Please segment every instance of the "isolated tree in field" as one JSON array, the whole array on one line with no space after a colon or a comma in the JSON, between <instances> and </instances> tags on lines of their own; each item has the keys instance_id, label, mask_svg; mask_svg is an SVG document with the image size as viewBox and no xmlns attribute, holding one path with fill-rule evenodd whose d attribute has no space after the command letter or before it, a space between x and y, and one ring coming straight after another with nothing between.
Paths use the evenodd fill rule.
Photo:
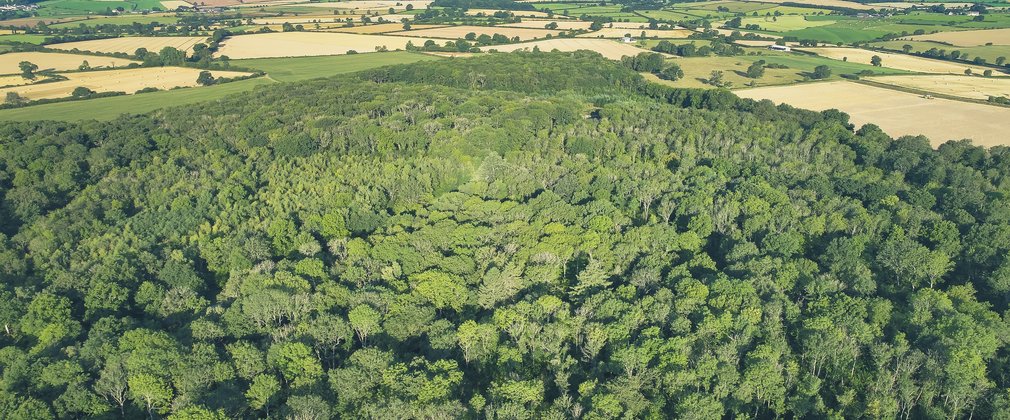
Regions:
<instances>
[{"instance_id":1,"label":"isolated tree in field","mask_svg":"<svg viewBox=\"0 0 1010 420\"><path fill-rule=\"evenodd\" d=\"M812 74L812 78L817 79L823 79L827 78L831 76L831 68L826 65L818 65L814 70Z\"/></svg>"},{"instance_id":2,"label":"isolated tree in field","mask_svg":"<svg viewBox=\"0 0 1010 420\"><path fill-rule=\"evenodd\" d=\"M414 9L414 6L411 4L407 4L405 8L405 10L410 11Z\"/></svg>"},{"instance_id":3,"label":"isolated tree in field","mask_svg":"<svg viewBox=\"0 0 1010 420\"><path fill-rule=\"evenodd\" d=\"M86 87L81 86L76 88L72 91L71 96L75 98L85 98L95 93L96 92Z\"/></svg>"},{"instance_id":4,"label":"isolated tree in field","mask_svg":"<svg viewBox=\"0 0 1010 420\"><path fill-rule=\"evenodd\" d=\"M170 66L176 66L181 65L185 62L186 56L185 52L172 47L165 47L160 50L158 55L160 59L161 65Z\"/></svg>"},{"instance_id":5,"label":"isolated tree in field","mask_svg":"<svg viewBox=\"0 0 1010 420\"><path fill-rule=\"evenodd\" d=\"M558 26L557 22L551 22L546 25L545 24L545 28L550 30L554 30L558 28Z\"/></svg>"},{"instance_id":6,"label":"isolated tree in field","mask_svg":"<svg viewBox=\"0 0 1010 420\"><path fill-rule=\"evenodd\" d=\"M282 32L291 32L295 30L294 25L289 22L286 22L282 24Z\"/></svg>"},{"instance_id":7,"label":"isolated tree in field","mask_svg":"<svg viewBox=\"0 0 1010 420\"><path fill-rule=\"evenodd\" d=\"M37 65L28 61L21 61L19 64L19 68L21 72L22 77L26 79L33 80L36 78L35 73L38 69Z\"/></svg>"},{"instance_id":8,"label":"isolated tree in field","mask_svg":"<svg viewBox=\"0 0 1010 420\"><path fill-rule=\"evenodd\" d=\"M742 20L740 17L736 17L726 22L725 25L728 28L739 28L741 25Z\"/></svg>"},{"instance_id":9,"label":"isolated tree in field","mask_svg":"<svg viewBox=\"0 0 1010 420\"><path fill-rule=\"evenodd\" d=\"M6 93L5 100L5 104L20 104L26 100L16 92L11 91Z\"/></svg>"},{"instance_id":10,"label":"isolated tree in field","mask_svg":"<svg viewBox=\"0 0 1010 420\"><path fill-rule=\"evenodd\" d=\"M985 69L983 73L983 76L987 77L991 77L993 73L993 70L989 69Z\"/></svg>"},{"instance_id":11,"label":"isolated tree in field","mask_svg":"<svg viewBox=\"0 0 1010 420\"><path fill-rule=\"evenodd\" d=\"M908 44L906 44L902 46L902 50L907 54L908 53L910 53L913 48L913 46Z\"/></svg>"},{"instance_id":12,"label":"isolated tree in field","mask_svg":"<svg viewBox=\"0 0 1010 420\"><path fill-rule=\"evenodd\" d=\"M215 79L210 71L205 70L200 72L196 81L199 84L203 86L207 86L211 85L215 83Z\"/></svg>"},{"instance_id":13,"label":"isolated tree in field","mask_svg":"<svg viewBox=\"0 0 1010 420\"><path fill-rule=\"evenodd\" d=\"M411 28L411 24L408 22L404 22L402 26L403 28L403 30L410 30Z\"/></svg>"},{"instance_id":14,"label":"isolated tree in field","mask_svg":"<svg viewBox=\"0 0 1010 420\"><path fill-rule=\"evenodd\" d=\"M723 71L714 70L710 74L708 81L709 84L715 86L720 87L724 85L723 77L724 75Z\"/></svg>"},{"instance_id":15,"label":"isolated tree in field","mask_svg":"<svg viewBox=\"0 0 1010 420\"><path fill-rule=\"evenodd\" d=\"M876 55L872 56L870 61L871 65L878 67L882 66L882 59L879 55Z\"/></svg>"},{"instance_id":16,"label":"isolated tree in field","mask_svg":"<svg viewBox=\"0 0 1010 420\"><path fill-rule=\"evenodd\" d=\"M965 76L966 75L970 75L969 76L973 74L973 73L972 69L969 68L964 71Z\"/></svg>"},{"instance_id":17,"label":"isolated tree in field","mask_svg":"<svg viewBox=\"0 0 1010 420\"><path fill-rule=\"evenodd\" d=\"M78 69L81 71L87 71L91 69L91 67L88 61L86 60L84 60Z\"/></svg>"},{"instance_id":18,"label":"isolated tree in field","mask_svg":"<svg viewBox=\"0 0 1010 420\"><path fill-rule=\"evenodd\" d=\"M760 78L764 75L765 67L765 60L760 60L751 64L748 68L746 72L747 77L754 79Z\"/></svg>"},{"instance_id":19,"label":"isolated tree in field","mask_svg":"<svg viewBox=\"0 0 1010 420\"><path fill-rule=\"evenodd\" d=\"M667 64L657 75L658 77L665 80L669 80L673 81L678 80L684 76L683 71L679 65L675 64Z\"/></svg>"}]
</instances>

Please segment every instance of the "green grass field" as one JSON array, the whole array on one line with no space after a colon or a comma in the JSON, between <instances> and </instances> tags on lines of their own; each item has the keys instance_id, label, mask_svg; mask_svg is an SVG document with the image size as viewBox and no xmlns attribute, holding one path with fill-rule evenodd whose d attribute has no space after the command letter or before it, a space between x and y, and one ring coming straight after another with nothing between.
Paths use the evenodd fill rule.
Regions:
<instances>
[{"instance_id":1,"label":"green grass field","mask_svg":"<svg viewBox=\"0 0 1010 420\"><path fill-rule=\"evenodd\" d=\"M768 17L764 16L747 18L742 20L742 25L748 25L753 24L757 25L763 30L775 32L784 32L804 29L814 27L825 26L834 24L834 21L826 20L806 20L805 16L797 15L785 15L787 16Z\"/></svg>"},{"instance_id":2,"label":"green grass field","mask_svg":"<svg viewBox=\"0 0 1010 420\"><path fill-rule=\"evenodd\" d=\"M97 17L87 19L78 20L50 25L53 28L75 28L84 25L90 27L101 25L129 25L135 22L142 24L156 23L165 24L172 24L178 22L179 19L174 16L153 16L138 15L134 16Z\"/></svg>"},{"instance_id":3,"label":"green grass field","mask_svg":"<svg viewBox=\"0 0 1010 420\"><path fill-rule=\"evenodd\" d=\"M191 88L105 98L49 104L4 110L0 110L0 121L20 121L43 120L75 121L92 119L101 120L110 120L124 113L137 114L173 106L177 106L213 100L232 94L250 90L258 86L275 83L265 78L251 79L207 87Z\"/></svg>"},{"instance_id":4,"label":"green grass field","mask_svg":"<svg viewBox=\"0 0 1010 420\"><path fill-rule=\"evenodd\" d=\"M672 86L686 88L713 88L702 81L710 77L712 71L723 71L723 80L731 82L731 88L743 88L753 83L753 86L785 85L807 81L806 76L813 72L814 68L820 65L826 65L833 70L830 80L840 79L842 74L855 74L866 69L880 75L889 74L907 74L908 72L834 60L821 57L785 53L763 52L759 55L753 55L730 57L695 57L670 59L669 62L678 64L685 73L685 77L674 82L660 82ZM788 67L783 69L767 68L763 77L756 79L746 77L745 72L750 65L759 60L764 60L770 64L780 64Z\"/></svg>"},{"instance_id":5,"label":"green grass field","mask_svg":"<svg viewBox=\"0 0 1010 420\"><path fill-rule=\"evenodd\" d=\"M754 2L743 2L739 1L731 2L716 1L714 2L682 3L677 5L676 8L717 11L720 8L726 8L732 13L749 13L760 10L769 9L776 6L774 4Z\"/></svg>"},{"instance_id":6,"label":"green grass field","mask_svg":"<svg viewBox=\"0 0 1010 420\"><path fill-rule=\"evenodd\" d=\"M904 45L912 45L912 52L920 52L935 48L939 50L946 50L948 53L954 51L960 51L962 56L966 56L970 59L977 57L981 57L989 63L994 63L998 57L1004 57L1010 59L1010 46L1006 45L981 46L971 47L960 47L925 41L889 41L873 43L869 45L901 51Z\"/></svg>"},{"instance_id":7,"label":"green grass field","mask_svg":"<svg viewBox=\"0 0 1010 420\"><path fill-rule=\"evenodd\" d=\"M126 11L141 11L162 10L164 9L159 0L129 0L117 1L73 0L47 0L39 3L39 14L45 16L68 15L84 15L104 12L110 9L122 8Z\"/></svg>"},{"instance_id":8,"label":"green grass field","mask_svg":"<svg viewBox=\"0 0 1010 420\"><path fill-rule=\"evenodd\" d=\"M0 35L0 43L9 42L18 42L34 44L40 44L44 41L46 37L45 35L25 34L16 34L14 35Z\"/></svg>"},{"instance_id":9,"label":"green grass field","mask_svg":"<svg viewBox=\"0 0 1010 420\"><path fill-rule=\"evenodd\" d=\"M274 80L286 82L310 79L357 71L387 65L411 63L421 61L441 59L440 57L418 53L399 51L395 52L333 56L236 60L232 61L233 65L265 71Z\"/></svg>"}]
</instances>

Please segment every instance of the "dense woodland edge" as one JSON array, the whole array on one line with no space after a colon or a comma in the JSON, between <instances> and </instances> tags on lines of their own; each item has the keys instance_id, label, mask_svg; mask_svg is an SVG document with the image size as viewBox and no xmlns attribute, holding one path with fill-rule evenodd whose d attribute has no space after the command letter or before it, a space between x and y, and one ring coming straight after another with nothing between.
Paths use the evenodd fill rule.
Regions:
<instances>
[{"instance_id":1,"label":"dense woodland edge","mask_svg":"<svg viewBox=\"0 0 1010 420\"><path fill-rule=\"evenodd\" d=\"M216 101L109 121L3 123L0 133L0 417L10 419L73 418L538 418L1010 418L1007 311L1010 288L1010 149L953 141L934 149L925 137L890 138L875 126L853 127L840 111L813 112L738 98L728 91L679 90L645 82L634 70L591 53L535 52L392 66L346 76L266 87Z\"/></svg>"}]
</instances>

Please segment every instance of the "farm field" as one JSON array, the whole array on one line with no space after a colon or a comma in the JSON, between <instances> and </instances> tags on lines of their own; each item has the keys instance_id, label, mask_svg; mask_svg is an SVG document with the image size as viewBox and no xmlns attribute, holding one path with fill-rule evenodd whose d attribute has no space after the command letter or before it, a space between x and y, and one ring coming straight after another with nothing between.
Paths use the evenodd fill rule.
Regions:
<instances>
[{"instance_id":1,"label":"farm field","mask_svg":"<svg viewBox=\"0 0 1010 420\"><path fill-rule=\"evenodd\" d=\"M547 24L554 22L559 30L588 30L592 23L591 22L558 20L523 20L522 22L503 24L497 26L502 27L533 28L534 29L544 29Z\"/></svg>"},{"instance_id":2,"label":"farm field","mask_svg":"<svg viewBox=\"0 0 1010 420\"><path fill-rule=\"evenodd\" d=\"M547 13L536 11L505 10L485 9L469 9L464 13L469 16L474 16L478 15L491 16L497 12L502 11L513 14L514 16L521 17L543 18L547 18L551 17Z\"/></svg>"},{"instance_id":3,"label":"farm field","mask_svg":"<svg viewBox=\"0 0 1010 420\"><path fill-rule=\"evenodd\" d=\"M34 52L13 52L0 55L0 74L9 74L20 73L19 62L27 61L37 65L40 70L52 70L56 71L77 70L83 61L87 61L90 67L94 68L107 67L111 68L118 67L124 67L136 61L111 57L58 53Z\"/></svg>"},{"instance_id":4,"label":"farm field","mask_svg":"<svg viewBox=\"0 0 1010 420\"><path fill-rule=\"evenodd\" d=\"M385 47L390 50L403 49L409 41L420 47L427 39L402 36L368 35L324 32L277 32L270 33L244 35L232 37L223 42L217 53L233 59L313 56L345 54L351 50L361 53L374 52L377 47Z\"/></svg>"},{"instance_id":5,"label":"farm field","mask_svg":"<svg viewBox=\"0 0 1010 420\"><path fill-rule=\"evenodd\" d=\"M867 80L907 88L966 98L986 100L989 96L1010 97L1010 78L989 78L973 76L941 75L923 75L921 76L885 76L868 78Z\"/></svg>"},{"instance_id":6,"label":"farm field","mask_svg":"<svg viewBox=\"0 0 1010 420\"><path fill-rule=\"evenodd\" d=\"M343 23L347 18L358 19L359 15L331 15L302 16L292 17L275 17L259 18L253 19L253 23L257 25L281 25L285 23L297 24L318 23ZM356 25L360 23L355 22Z\"/></svg>"},{"instance_id":7,"label":"farm field","mask_svg":"<svg viewBox=\"0 0 1010 420\"><path fill-rule=\"evenodd\" d=\"M84 18L48 25L53 28L74 28L78 27L82 24L91 27L108 24L119 25L128 25L136 22L142 24L158 23L163 24L175 23L179 20L177 16L164 14L152 14L147 15L113 16L87 16Z\"/></svg>"},{"instance_id":8,"label":"farm field","mask_svg":"<svg viewBox=\"0 0 1010 420\"><path fill-rule=\"evenodd\" d=\"M6 42L17 43L41 44L46 39L46 35L26 34L14 34L12 35L0 35L0 43Z\"/></svg>"},{"instance_id":9,"label":"farm field","mask_svg":"<svg viewBox=\"0 0 1010 420\"><path fill-rule=\"evenodd\" d=\"M711 77L713 71L723 71L723 80L730 83L729 87L741 87L753 81L758 86L788 84L797 82L803 79L798 70L793 68L785 69L765 69L764 77L757 79L750 79L745 76L746 71L753 61L747 57L686 57L667 60L680 66L684 73L684 77L675 81L661 81L653 75L645 76L651 80L674 87L685 88L704 88L709 89L714 87L703 82Z\"/></svg>"},{"instance_id":10,"label":"farm field","mask_svg":"<svg viewBox=\"0 0 1010 420\"><path fill-rule=\"evenodd\" d=\"M577 37L596 38L602 37L605 38L619 38L623 37L627 34L634 38L640 38L644 32L646 38L685 38L696 32L685 29L661 30L639 29L603 28L602 30L577 35Z\"/></svg>"},{"instance_id":11,"label":"farm field","mask_svg":"<svg viewBox=\"0 0 1010 420\"><path fill-rule=\"evenodd\" d=\"M326 29L325 32L351 33L360 34L379 34L392 32L403 31L403 23L382 23L384 24L364 25L358 25L351 27L342 27ZM412 29L427 29L444 27L446 25L412 25Z\"/></svg>"},{"instance_id":12,"label":"farm field","mask_svg":"<svg viewBox=\"0 0 1010 420\"><path fill-rule=\"evenodd\" d=\"M160 2L164 10L175 10L180 7L187 8L192 7L192 4L184 1L178 0L170 0L166 1L164 0Z\"/></svg>"},{"instance_id":13,"label":"farm field","mask_svg":"<svg viewBox=\"0 0 1010 420\"><path fill-rule=\"evenodd\" d=\"M69 51L75 50L108 53L119 53L134 54L137 49L145 48L149 51L159 51L165 47L172 47L184 51L191 52L195 44L206 41L207 37L121 37L115 38L72 42L46 45L50 48Z\"/></svg>"},{"instance_id":14,"label":"farm field","mask_svg":"<svg viewBox=\"0 0 1010 420\"><path fill-rule=\"evenodd\" d=\"M787 15L783 16L763 17L753 17L742 19L742 25L757 25L763 30L775 32L781 32L804 29L812 27L825 26L833 24L837 21L827 20L808 20L805 16L797 15Z\"/></svg>"},{"instance_id":15,"label":"farm field","mask_svg":"<svg viewBox=\"0 0 1010 420\"><path fill-rule=\"evenodd\" d=\"M721 7L727 9L732 13L751 13L755 11L767 9L774 7L776 2L771 1L767 2L745 1L715 1L708 1L704 2L676 4L673 9L694 9L714 11Z\"/></svg>"},{"instance_id":16,"label":"farm field","mask_svg":"<svg viewBox=\"0 0 1010 420\"><path fill-rule=\"evenodd\" d=\"M0 86L6 87L9 86L17 86L24 85L36 82L39 80L34 80L26 79L19 75L9 75L5 76L0 76Z\"/></svg>"},{"instance_id":17,"label":"farm field","mask_svg":"<svg viewBox=\"0 0 1010 420\"><path fill-rule=\"evenodd\" d=\"M844 74L854 74L864 70L883 71L888 74L905 74L902 71L876 68L866 65L838 61L820 57L791 54L763 53L762 54L731 57L678 57L668 61L678 64L685 73L685 77L676 81L663 83L671 86L687 88L713 88L713 86L705 83L713 71L723 71L723 80L731 83L731 88L740 88L752 83L756 86L780 85L801 82L819 65L827 65L832 71L831 79L838 79ZM746 70L754 62L763 60L768 64L778 64L787 68L774 68L766 67L763 77L756 79L746 78Z\"/></svg>"},{"instance_id":18,"label":"farm field","mask_svg":"<svg viewBox=\"0 0 1010 420\"><path fill-rule=\"evenodd\" d=\"M420 61L437 60L441 58L432 55L400 51L361 55L351 55L285 58L250 59L246 60L233 60L232 65L265 71L270 78L282 82L288 82L329 76L363 70L387 65L411 63Z\"/></svg>"},{"instance_id":19,"label":"farm field","mask_svg":"<svg viewBox=\"0 0 1010 420\"><path fill-rule=\"evenodd\" d=\"M565 31L557 30L536 29L509 27L469 26L464 25L462 26L450 26L438 28L393 32L389 35L401 35L430 38L453 39L462 39L469 33L474 33L478 36L500 34L511 38L517 37L522 41L543 38L550 34L555 36Z\"/></svg>"},{"instance_id":20,"label":"farm field","mask_svg":"<svg viewBox=\"0 0 1010 420\"><path fill-rule=\"evenodd\" d=\"M948 52L959 51L961 57L966 57L970 60L976 57L980 57L984 59L989 63L995 63L998 57L1010 58L1010 45L1001 45L966 47L955 47L948 45L933 42L919 41L906 41L896 40L873 43L869 46L897 50L901 50L905 44L912 46L912 52L923 52L935 48L938 50L944 50Z\"/></svg>"},{"instance_id":21,"label":"farm field","mask_svg":"<svg viewBox=\"0 0 1010 420\"><path fill-rule=\"evenodd\" d=\"M731 29L716 28L715 31L722 35L726 36L730 36L734 32L739 32L743 35L751 34L755 34L765 38L779 39L783 36L769 33L761 33L752 31Z\"/></svg>"},{"instance_id":22,"label":"farm field","mask_svg":"<svg viewBox=\"0 0 1010 420\"><path fill-rule=\"evenodd\" d=\"M484 51L488 51L495 50L501 52L510 52L520 50L531 50L536 46L542 51L551 51L555 49L562 51L591 50L599 53L608 59L617 60L624 56L632 56L648 51L627 44L605 39L556 38L555 39L515 44L489 46L480 48Z\"/></svg>"},{"instance_id":23,"label":"farm field","mask_svg":"<svg viewBox=\"0 0 1010 420\"><path fill-rule=\"evenodd\" d=\"M12 109L0 110L0 121L30 121L39 120L76 121L92 119L101 120L111 120L123 114L131 114L144 113L163 108L204 102L221 98L236 93L251 90L255 87L275 83L263 77L192 89L181 89L112 97L38 105Z\"/></svg>"},{"instance_id":24,"label":"farm field","mask_svg":"<svg viewBox=\"0 0 1010 420\"><path fill-rule=\"evenodd\" d=\"M873 9L873 6L868 5L851 1L839 0L802 0L798 2L805 5L816 6L838 7L847 8L855 10L869 10ZM762 3L774 3L778 4L785 3L798 3L794 0L761 0Z\"/></svg>"},{"instance_id":25,"label":"farm field","mask_svg":"<svg viewBox=\"0 0 1010 420\"><path fill-rule=\"evenodd\" d=\"M908 55L873 51L854 48L830 48L805 48L801 51L811 52L820 56L837 60L847 59L848 62L870 64L871 59L874 55L882 57L882 67L925 73L963 74L966 69L970 69L975 73L981 73L986 69L982 67L945 61L922 58Z\"/></svg>"},{"instance_id":26,"label":"farm field","mask_svg":"<svg viewBox=\"0 0 1010 420\"><path fill-rule=\"evenodd\" d=\"M640 22L611 22L604 24L604 29L614 28L627 29L648 29L648 24Z\"/></svg>"},{"instance_id":27,"label":"farm field","mask_svg":"<svg viewBox=\"0 0 1010 420\"><path fill-rule=\"evenodd\" d=\"M399 1L377 0L354 0L356 1L336 2L302 3L298 3L297 6L302 7L322 8L337 9L386 11L391 8L398 10L405 10L409 4L414 9L426 9L432 2L432 0L415 0Z\"/></svg>"},{"instance_id":28,"label":"farm field","mask_svg":"<svg viewBox=\"0 0 1010 420\"><path fill-rule=\"evenodd\" d=\"M935 3L909 2L876 2L867 4L879 8L885 8L908 9L914 6L923 7L927 7ZM954 2L950 3L943 3L943 5L948 8L969 7L975 3L958 3Z\"/></svg>"},{"instance_id":29,"label":"farm field","mask_svg":"<svg viewBox=\"0 0 1010 420\"><path fill-rule=\"evenodd\" d=\"M934 41L963 47L970 46L981 46L990 43L997 45L1010 45L1010 28L1002 29L978 30L946 32L909 37L908 40L923 41Z\"/></svg>"},{"instance_id":30,"label":"farm field","mask_svg":"<svg viewBox=\"0 0 1010 420\"><path fill-rule=\"evenodd\" d=\"M122 8L126 11L136 12L158 10L166 10L159 0L127 0L123 1L111 0L100 1L82 0L47 0L40 3L39 14L50 15L79 15L91 13L99 13L104 12L109 8Z\"/></svg>"},{"instance_id":31,"label":"farm field","mask_svg":"<svg viewBox=\"0 0 1010 420\"><path fill-rule=\"evenodd\" d=\"M68 97L76 87L85 87L97 92L114 92L118 91L130 94L142 89L151 87L166 90L178 87L186 87L197 86L196 80L201 70L193 68L171 67L150 67L130 69L94 71L62 74L70 80L43 83L0 89L0 97L8 92L16 92L21 96L32 100ZM244 72L212 71L215 77L239 77L249 74Z\"/></svg>"},{"instance_id":32,"label":"farm field","mask_svg":"<svg viewBox=\"0 0 1010 420\"><path fill-rule=\"evenodd\" d=\"M874 123L890 136L927 135L934 147L948 140L971 138L976 145L991 146L1005 143L1006 121L1010 120L1010 108L1006 108L944 99L927 99L918 95L846 81L829 82L758 88L734 91L738 96L754 99L768 99L776 103L785 103L798 107L819 111L833 108L848 113L856 127L869 123Z\"/></svg>"}]
</instances>

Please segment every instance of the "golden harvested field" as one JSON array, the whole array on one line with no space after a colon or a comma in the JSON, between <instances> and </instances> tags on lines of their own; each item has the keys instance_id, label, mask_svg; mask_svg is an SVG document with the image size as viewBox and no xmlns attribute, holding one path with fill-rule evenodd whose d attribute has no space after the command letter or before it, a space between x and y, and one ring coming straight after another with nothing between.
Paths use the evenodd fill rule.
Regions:
<instances>
[{"instance_id":1,"label":"golden harvested field","mask_svg":"<svg viewBox=\"0 0 1010 420\"><path fill-rule=\"evenodd\" d=\"M45 17L29 17L27 18L21 18L5 20L3 22L3 26L24 27L34 27L40 23L44 23L48 25L70 21L80 20L80 17L57 18Z\"/></svg>"},{"instance_id":2,"label":"golden harvested field","mask_svg":"<svg viewBox=\"0 0 1010 420\"><path fill-rule=\"evenodd\" d=\"M0 76L0 86L16 86L29 84L38 81L42 79L33 80L26 79L18 75L11 75L9 76Z\"/></svg>"},{"instance_id":3,"label":"golden harvested field","mask_svg":"<svg viewBox=\"0 0 1010 420\"><path fill-rule=\"evenodd\" d=\"M41 71L49 69L57 71L76 70L86 60L92 68L107 67L124 67L136 61L118 58L62 53L28 52L18 52L14 53L0 54L0 74L9 74L20 73L19 62L28 61L37 65Z\"/></svg>"},{"instance_id":4,"label":"golden harvested field","mask_svg":"<svg viewBox=\"0 0 1010 420\"><path fill-rule=\"evenodd\" d=\"M171 67L150 67L144 68L96 71L64 74L69 80L0 89L0 97L11 91L31 100L68 97L76 87L86 87L97 92L106 92L119 91L131 94L143 88L152 87L164 90L179 87L197 86L196 80L201 70L193 68ZM234 77L246 75L248 73L223 71L212 71L214 77Z\"/></svg>"},{"instance_id":5,"label":"golden harvested field","mask_svg":"<svg viewBox=\"0 0 1010 420\"><path fill-rule=\"evenodd\" d=\"M868 80L881 83L960 97L985 100L990 96L1010 97L1010 78L989 78L973 76L939 75L926 75L924 76L884 76L869 78Z\"/></svg>"},{"instance_id":6,"label":"golden harvested field","mask_svg":"<svg viewBox=\"0 0 1010 420\"><path fill-rule=\"evenodd\" d=\"M386 23L384 24L377 24L364 26L358 25L351 27L344 27L327 29L326 32L354 33L359 34L378 34L399 31L403 31L403 23ZM429 29L443 27L446 25L412 25L412 29Z\"/></svg>"},{"instance_id":7,"label":"golden harvested field","mask_svg":"<svg viewBox=\"0 0 1010 420\"><path fill-rule=\"evenodd\" d=\"M605 23L603 28L610 28L633 29L648 29L648 23L636 22L612 22L610 23Z\"/></svg>"},{"instance_id":8,"label":"golden harvested field","mask_svg":"<svg viewBox=\"0 0 1010 420\"><path fill-rule=\"evenodd\" d=\"M963 47L972 46L980 46L991 42L995 45L1010 45L1010 28L996 29L943 32L909 37L910 40L923 41L934 41Z\"/></svg>"},{"instance_id":9,"label":"golden harvested field","mask_svg":"<svg viewBox=\"0 0 1010 420\"><path fill-rule=\"evenodd\" d=\"M386 21L391 22L400 22L404 19L411 20L415 19L414 15L408 14L383 14L385 15L373 16L371 18L373 22L378 21L380 18Z\"/></svg>"},{"instance_id":10,"label":"golden harvested field","mask_svg":"<svg viewBox=\"0 0 1010 420\"><path fill-rule=\"evenodd\" d=\"M184 1L178 0L166 0L160 2L162 6L165 10L175 10L180 7L188 8L193 6L189 3Z\"/></svg>"},{"instance_id":11,"label":"golden harvested field","mask_svg":"<svg viewBox=\"0 0 1010 420\"><path fill-rule=\"evenodd\" d=\"M787 103L794 106L819 111L834 108L849 114L857 127L871 122L893 137L922 134L929 137L934 148L948 140L970 138L978 145L989 146L1010 144L1010 140L1006 136L1006 121L1010 121L1010 108L1001 107L943 99L926 99L919 95L845 81L828 82L769 87L734 91L738 96L755 99L769 99L776 103Z\"/></svg>"},{"instance_id":12,"label":"golden harvested field","mask_svg":"<svg viewBox=\"0 0 1010 420\"><path fill-rule=\"evenodd\" d=\"M298 4L298 6L337 9L362 10L369 10L386 11L390 8L397 10L405 10L408 5L412 5L414 9L424 10L434 0L411 0L403 1L381 0L354 0L356 1L336 2L326 2Z\"/></svg>"},{"instance_id":13,"label":"golden harvested field","mask_svg":"<svg viewBox=\"0 0 1010 420\"><path fill-rule=\"evenodd\" d=\"M497 26L524 28L544 29L546 25L552 22L557 23L557 29L564 30L588 30L592 23L591 22L575 21L553 20L523 20L522 22L512 23L499 25Z\"/></svg>"},{"instance_id":14,"label":"golden harvested field","mask_svg":"<svg viewBox=\"0 0 1010 420\"><path fill-rule=\"evenodd\" d=\"M165 47L173 47L180 50L191 52L195 44L207 41L207 37L121 37L115 38L72 42L46 45L50 48L69 51L74 50L110 53L119 52L133 55L138 48L145 48L149 51L156 52Z\"/></svg>"},{"instance_id":15,"label":"golden harvested field","mask_svg":"<svg viewBox=\"0 0 1010 420\"><path fill-rule=\"evenodd\" d=\"M556 38L549 40L544 40L526 43L503 45L490 46L480 48L484 51L496 50L500 52L510 52L520 50L531 50L536 46L542 51L551 51L555 49L562 51L588 50L600 53L606 58L614 60L618 60L623 56L634 56L642 52L648 51L627 44L605 39L565 38Z\"/></svg>"},{"instance_id":16,"label":"golden harvested field","mask_svg":"<svg viewBox=\"0 0 1010 420\"><path fill-rule=\"evenodd\" d=\"M431 29L413 30L409 31L395 32L390 34L449 39L462 39L469 33L474 33L478 36L485 34L488 35L500 34L510 38L517 37L521 40L528 40L541 38L545 38L548 34L557 35L564 31L558 30L535 29L525 28L503 27L466 26L453 26Z\"/></svg>"},{"instance_id":17,"label":"golden harvested field","mask_svg":"<svg viewBox=\"0 0 1010 420\"><path fill-rule=\"evenodd\" d=\"M806 5L818 6L839 7L847 8L857 10L869 10L875 8L872 6L856 2L841 0L760 0L761 3L774 3L778 4L785 3L798 3ZM750 2L755 0L742 0L740 1Z\"/></svg>"},{"instance_id":18,"label":"golden harvested field","mask_svg":"<svg viewBox=\"0 0 1010 420\"><path fill-rule=\"evenodd\" d=\"M306 16L290 17L279 17L259 18L253 19L253 23L259 25L282 25L285 23L297 24L318 23L343 23L348 18L353 18L357 26L360 15L331 15Z\"/></svg>"},{"instance_id":19,"label":"golden harvested field","mask_svg":"<svg viewBox=\"0 0 1010 420\"><path fill-rule=\"evenodd\" d=\"M609 28L604 28L598 31L577 35L577 37L581 37L596 38L600 37L607 38L620 38L628 34L635 39L640 38L644 31L646 38L686 38L695 32L685 29L663 30L635 29Z\"/></svg>"},{"instance_id":20,"label":"golden harvested field","mask_svg":"<svg viewBox=\"0 0 1010 420\"><path fill-rule=\"evenodd\" d=\"M276 32L271 33L243 35L232 37L224 41L217 54L226 56L233 59L335 55L346 54L350 49L360 53L374 52L376 47L385 46L388 50L404 49L407 43L411 41L419 47L428 39L399 36L370 35L326 32Z\"/></svg>"},{"instance_id":21,"label":"golden harvested field","mask_svg":"<svg viewBox=\"0 0 1010 420\"><path fill-rule=\"evenodd\" d=\"M923 7L928 7L937 3L895 2L876 2L867 4L879 8L885 8L908 9L914 6ZM975 3L948 3L944 2L943 5L947 8L970 7Z\"/></svg>"},{"instance_id":22,"label":"golden harvested field","mask_svg":"<svg viewBox=\"0 0 1010 420\"><path fill-rule=\"evenodd\" d=\"M523 11L514 10L510 11L505 11L519 17L547 18L550 16L546 13L537 11ZM498 10L490 9L469 9L464 13L469 16L475 16L479 14L482 14L486 16L491 16L495 14Z\"/></svg>"},{"instance_id":23,"label":"golden harvested field","mask_svg":"<svg viewBox=\"0 0 1010 420\"><path fill-rule=\"evenodd\" d=\"M843 48L830 47L826 48L804 48L803 51L812 52L824 57L839 60L846 58L848 62L870 64L871 58L875 55L882 57L882 67L925 73L958 74L964 74L965 70L970 68L973 72L982 73L985 69L981 67L938 60L929 59L901 54L878 52L854 48Z\"/></svg>"}]
</instances>

